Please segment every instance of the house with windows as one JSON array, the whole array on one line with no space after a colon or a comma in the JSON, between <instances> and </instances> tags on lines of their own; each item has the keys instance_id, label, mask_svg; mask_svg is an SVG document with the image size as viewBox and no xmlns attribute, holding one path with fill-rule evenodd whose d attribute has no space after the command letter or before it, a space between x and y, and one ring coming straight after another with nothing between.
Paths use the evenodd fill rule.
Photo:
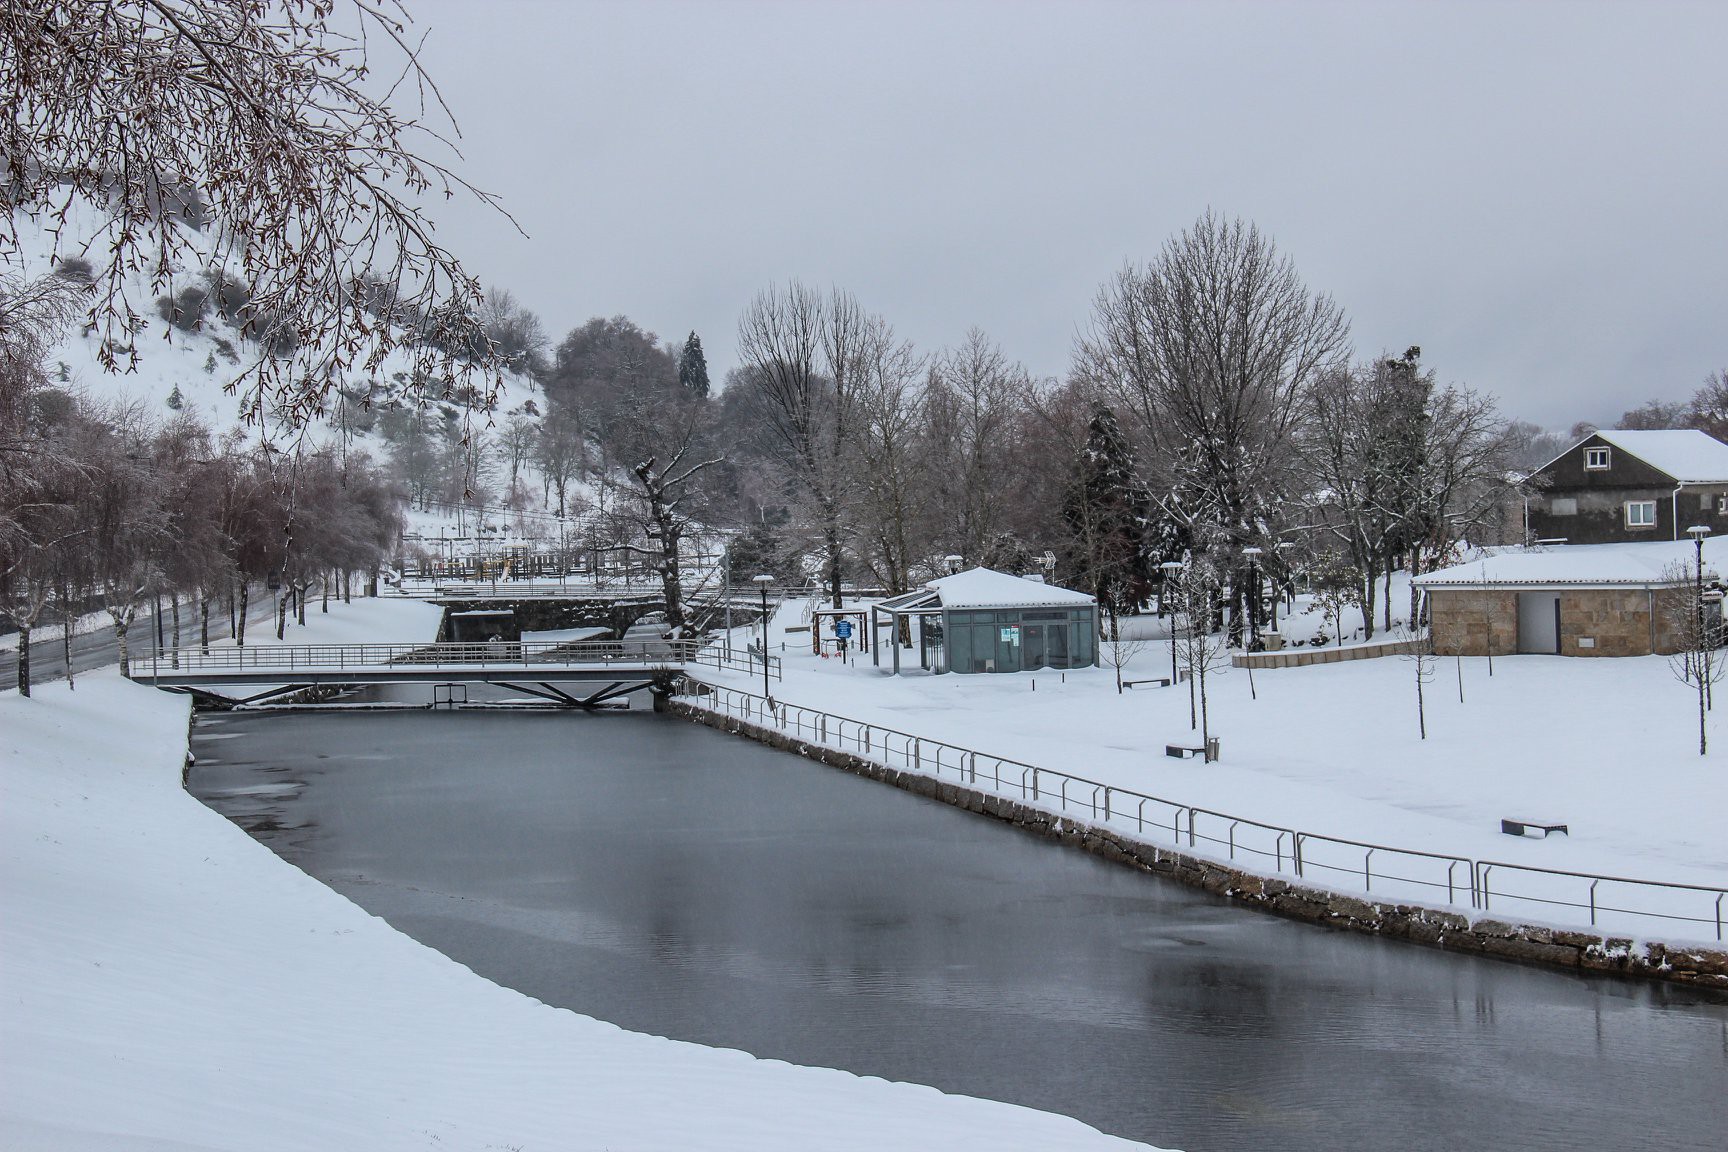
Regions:
<instances>
[{"instance_id":1,"label":"house with windows","mask_svg":"<svg viewBox=\"0 0 1728 1152\"><path fill-rule=\"evenodd\" d=\"M1719 633L1721 606L1720 572L1728 569L1728 536L1703 539L1701 547L1692 539L1572 546L1541 546L1507 549L1470 562L1418 576L1412 583L1424 593L1434 651L1437 655L1508 655L1518 653L1587 657L1669 654L1681 649L1692 613L1703 612L1705 625Z\"/></svg>"},{"instance_id":2,"label":"house with windows","mask_svg":"<svg viewBox=\"0 0 1728 1152\"><path fill-rule=\"evenodd\" d=\"M870 628L874 663L880 668L885 652L894 674L902 671L902 636L911 640L919 654L919 667L932 672L996 673L1088 667L1098 663L1098 606L1093 596L1042 582L978 567L929 582L924 588L870 605Z\"/></svg>"},{"instance_id":3,"label":"house with windows","mask_svg":"<svg viewBox=\"0 0 1728 1152\"><path fill-rule=\"evenodd\" d=\"M1702 524L1715 533L1728 532L1728 446L1697 429L1601 431L1591 434L1529 476L1525 515L1526 529L1531 540L1574 545L1685 539L1688 527Z\"/></svg>"}]
</instances>

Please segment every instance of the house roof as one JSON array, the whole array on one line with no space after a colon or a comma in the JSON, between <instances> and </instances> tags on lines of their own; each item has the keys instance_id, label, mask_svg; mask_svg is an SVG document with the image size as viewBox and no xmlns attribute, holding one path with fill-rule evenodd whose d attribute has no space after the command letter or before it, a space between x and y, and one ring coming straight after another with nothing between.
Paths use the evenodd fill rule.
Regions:
<instances>
[{"instance_id":1,"label":"house roof","mask_svg":"<svg viewBox=\"0 0 1728 1152\"><path fill-rule=\"evenodd\" d=\"M1677 482L1689 484L1706 483L1728 483L1728 445L1701 431L1691 429L1641 430L1604 429L1592 434L1673 477ZM1567 450L1567 454L1579 445L1575 444Z\"/></svg>"},{"instance_id":2,"label":"house roof","mask_svg":"<svg viewBox=\"0 0 1728 1152\"><path fill-rule=\"evenodd\" d=\"M1674 587L1695 579L1696 550L1692 540L1666 541L1506 549L1470 562L1423 574L1412 582L1426 590L1492 587L1554 588L1559 587L1630 588ZM1713 582L1728 564L1728 535L1704 540L1704 580Z\"/></svg>"},{"instance_id":3,"label":"house roof","mask_svg":"<svg viewBox=\"0 0 1728 1152\"><path fill-rule=\"evenodd\" d=\"M1095 604L1095 599L1090 595L980 567L976 567L967 571L931 581L925 586L937 593L944 609L1032 607L1065 607Z\"/></svg>"}]
</instances>

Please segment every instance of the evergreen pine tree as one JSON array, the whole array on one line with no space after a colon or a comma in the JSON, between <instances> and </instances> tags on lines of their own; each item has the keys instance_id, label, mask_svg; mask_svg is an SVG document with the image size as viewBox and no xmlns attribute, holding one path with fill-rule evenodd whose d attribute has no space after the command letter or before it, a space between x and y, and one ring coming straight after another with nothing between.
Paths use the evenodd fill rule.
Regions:
<instances>
[{"instance_id":1,"label":"evergreen pine tree","mask_svg":"<svg viewBox=\"0 0 1728 1152\"><path fill-rule=\"evenodd\" d=\"M166 401L167 407L175 411L180 411L183 407L184 402L182 394L176 383Z\"/></svg>"},{"instance_id":2,"label":"evergreen pine tree","mask_svg":"<svg viewBox=\"0 0 1728 1152\"><path fill-rule=\"evenodd\" d=\"M699 399L707 399L709 392L709 378L704 354L699 337L692 331L681 349L678 361L679 382Z\"/></svg>"},{"instance_id":3,"label":"evergreen pine tree","mask_svg":"<svg viewBox=\"0 0 1728 1152\"><path fill-rule=\"evenodd\" d=\"M1089 422L1088 439L1075 462L1062 513L1073 537L1074 561L1079 570L1079 581L1089 589L1114 623L1116 617L1146 599L1152 588L1151 558L1146 545L1152 510L1151 495L1136 476L1132 452L1112 410L1100 403Z\"/></svg>"}]
</instances>

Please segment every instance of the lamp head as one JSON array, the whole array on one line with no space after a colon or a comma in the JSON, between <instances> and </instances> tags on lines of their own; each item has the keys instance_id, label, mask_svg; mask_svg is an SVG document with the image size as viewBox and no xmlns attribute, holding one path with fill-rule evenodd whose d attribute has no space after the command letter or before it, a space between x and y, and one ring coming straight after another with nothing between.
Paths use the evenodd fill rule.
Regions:
<instances>
[{"instance_id":1,"label":"lamp head","mask_svg":"<svg viewBox=\"0 0 1728 1152\"><path fill-rule=\"evenodd\" d=\"M1686 532L1696 541L1700 542L1705 538L1709 536L1711 532L1711 527L1703 525L1695 525L1686 529Z\"/></svg>"}]
</instances>

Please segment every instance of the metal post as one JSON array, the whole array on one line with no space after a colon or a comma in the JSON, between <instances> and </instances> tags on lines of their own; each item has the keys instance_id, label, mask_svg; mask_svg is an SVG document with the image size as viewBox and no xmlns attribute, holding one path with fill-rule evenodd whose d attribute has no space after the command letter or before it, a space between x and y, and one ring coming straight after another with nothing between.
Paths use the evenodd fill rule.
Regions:
<instances>
[{"instance_id":1,"label":"metal post","mask_svg":"<svg viewBox=\"0 0 1728 1152\"><path fill-rule=\"evenodd\" d=\"M768 662L769 624L767 594L768 588L774 581L774 576L760 573L752 579L759 586L761 597L762 625L762 637L761 652L763 663L763 674L764 694L772 703Z\"/></svg>"}]
</instances>

